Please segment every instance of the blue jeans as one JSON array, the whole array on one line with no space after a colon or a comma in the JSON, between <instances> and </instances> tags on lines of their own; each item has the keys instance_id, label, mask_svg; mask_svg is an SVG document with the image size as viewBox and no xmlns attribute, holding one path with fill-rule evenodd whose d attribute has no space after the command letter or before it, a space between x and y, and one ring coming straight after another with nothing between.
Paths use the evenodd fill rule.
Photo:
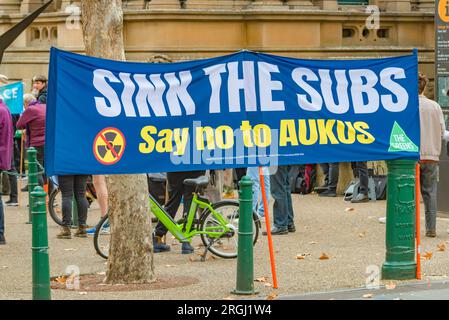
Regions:
<instances>
[{"instance_id":1,"label":"blue jeans","mask_svg":"<svg viewBox=\"0 0 449 320\"><path fill-rule=\"evenodd\" d=\"M260 184L259 167L250 167L247 171L247 175L253 182L253 188L252 186L253 194L253 211L257 212L259 217L264 217L265 214L262 196L262 192ZM263 170L264 179L264 183L267 199L268 204L270 200L270 180L268 167L264 167Z\"/></svg>"},{"instance_id":2,"label":"blue jeans","mask_svg":"<svg viewBox=\"0 0 449 320\"><path fill-rule=\"evenodd\" d=\"M289 173L292 167L288 165L289 166L279 166L275 174L270 176L271 189L271 193L274 199L273 215L274 217L274 226L280 229L286 229L290 226L294 224L294 216L292 204L291 190L289 178Z\"/></svg>"},{"instance_id":3,"label":"blue jeans","mask_svg":"<svg viewBox=\"0 0 449 320\"><path fill-rule=\"evenodd\" d=\"M0 172L0 235L4 235L4 214L3 203L1 198L2 194L2 187L1 189L2 183L2 175ZM1 173L1 169L0 171Z\"/></svg>"}]
</instances>

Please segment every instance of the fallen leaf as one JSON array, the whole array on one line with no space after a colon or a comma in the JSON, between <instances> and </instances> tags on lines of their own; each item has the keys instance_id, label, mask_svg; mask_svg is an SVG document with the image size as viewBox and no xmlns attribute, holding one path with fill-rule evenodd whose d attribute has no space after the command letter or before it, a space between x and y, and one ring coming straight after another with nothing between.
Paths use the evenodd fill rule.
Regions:
<instances>
[{"instance_id":1,"label":"fallen leaf","mask_svg":"<svg viewBox=\"0 0 449 320\"><path fill-rule=\"evenodd\" d=\"M363 232L358 234L359 238L364 238L366 236L366 232Z\"/></svg>"},{"instance_id":2,"label":"fallen leaf","mask_svg":"<svg viewBox=\"0 0 449 320\"><path fill-rule=\"evenodd\" d=\"M352 208L349 207L345 209L346 212L350 212L355 210L356 209Z\"/></svg>"},{"instance_id":3,"label":"fallen leaf","mask_svg":"<svg viewBox=\"0 0 449 320\"><path fill-rule=\"evenodd\" d=\"M303 255L298 255L297 254L296 259L300 260L304 260L305 258L305 256Z\"/></svg>"},{"instance_id":4,"label":"fallen leaf","mask_svg":"<svg viewBox=\"0 0 449 320\"><path fill-rule=\"evenodd\" d=\"M310 241L312 242L309 242L309 244L316 244L318 243L314 241Z\"/></svg>"},{"instance_id":5,"label":"fallen leaf","mask_svg":"<svg viewBox=\"0 0 449 320\"><path fill-rule=\"evenodd\" d=\"M79 292L80 295L87 295L87 292Z\"/></svg>"},{"instance_id":6,"label":"fallen leaf","mask_svg":"<svg viewBox=\"0 0 449 320\"><path fill-rule=\"evenodd\" d=\"M268 277L261 277L257 278L253 281L260 282L264 283L268 281Z\"/></svg>"},{"instance_id":7,"label":"fallen leaf","mask_svg":"<svg viewBox=\"0 0 449 320\"><path fill-rule=\"evenodd\" d=\"M106 275L106 272L102 271L104 272L98 272L97 275Z\"/></svg>"},{"instance_id":8,"label":"fallen leaf","mask_svg":"<svg viewBox=\"0 0 449 320\"><path fill-rule=\"evenodd\" d=\"M76 251L79 249L71 248L66 248L68 249L64 249L64 251Z\"/></svg>"},{"instance_id":9,"label":"fallen leaf","mask_svg":"<svg viewBox=\"0 0 449 320\"><path fill-rule=\"evenodd\" d=\"M388 284L386 284L385 288L388 290L394 290L396 288L396 284L392 283Z\"/></svg>"},{"instance_id":10,"label":"fallen leaf","mask_svg":"<svg viewBox=\"0 0 449 320\"><path fill-rule=\"evenodd\" d=\"M446 245L443 243L437 245L438 249L438 251L444 252L446 249Z\"/></svg>"},{"instance_id":11,"label":"fallen leaf","mask_svg":"<svg viewBox=\"0 0 449 320\"><path fill-rule=\"evenodd\" d=\"M279 296L275 293L270 294L269 296L267 296L266 300L274 300Z\"/></svg>"},{"instance_id":12,"label":"fallen leaf","mask_svg":"<svg viewBox=\"0 0 449 320\"><path fill-rule=\"evenodd\" d=\"M361 297L365 298L372 298L373 296L373 294L366 294Z\"/></svg>"},{"instance_id":13,"label":"fallen leaf","mask_svg":"<svg viewBox=\"0 0 449 320\"><path fill-rule=\"evenodd\" d=\"M432 258L433 254L432 252L425 252L422 256L422 258L426 260L430 260Z\"/></svg>"},{"instance_id":14,"label":"fallen leaf","mask_svg":"<svg viewBox=\"0 0 449 320\"><path fill-rule=\"evenodd\" d=\"M65 276L61 276L56 278L55 277L56 282L58 282L60 284L65 284L67 280L67 277Z\"/></svg>"},{"instance_id":15,"label":"fallen leaf","mask_svg":"<svg viewBox=\"0 0 449 320\"><path fill-rule=\"evenodd\" d=\"M164 266L168 267L175 267L175 265L174 265L173 265L168 264Z\"/></svg>"},{"instance_id":16,"label":"fallen leaf","mask_svg":"<svg viewBox=\"0 0 449 320\"><path fill-rule=\"evenodd\" d=\"M322 253L320 257L318 258L321 260L328 260L330 258L326 253Z\"/></svg>"},{"instance_id":17,"label":"fallen leaf","mask_svg":"<svg viewBox=\"0 0 449 320\"><path fill-rule=\"evenodd\" d=\"M272 287L272 284L267 282L263 284L265 285L263 286L268 287Z\"/></svg>"},{"instance_id":18,"label":"fallen leaf","mask_svg":"<svg viewBox=\"0 0 449 320\"><path fill-rule=\"evenodd\" d=\"M196 261L195 260L194 256L190 256L189 260L192 262Z\"/></svg>"}]
</instances>

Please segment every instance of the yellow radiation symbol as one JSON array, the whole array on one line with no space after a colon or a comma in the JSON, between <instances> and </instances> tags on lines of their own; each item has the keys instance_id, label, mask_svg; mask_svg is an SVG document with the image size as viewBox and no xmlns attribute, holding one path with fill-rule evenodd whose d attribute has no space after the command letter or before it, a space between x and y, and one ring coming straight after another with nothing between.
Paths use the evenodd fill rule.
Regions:
<instances>
[{"instance_id":1,"label":"yellow radiation symbol","mask_svg":"<svg viewBox=\"0 0 449 320\"><path fill-rule=\"evenodd\" d=\"M121 158L123 154L125 149L126 143L125 137L121 131L115 128L109 127L111 128L106 128L99 132L94 141L93 146L93 151L96 158L99 162L105 165L111 165L117 163Z\"/></svg>"},{"instance_id":2,"label":"yellow radiation symbol","mask_svg":"<svg viewBox=\"0 0 449 320\"><path fill-rule=\"evenodd\" d=\"M449 0L439 0L438 5L438 13L441 20L447 23L449 23Z\"/></svg>"}]
</instances>

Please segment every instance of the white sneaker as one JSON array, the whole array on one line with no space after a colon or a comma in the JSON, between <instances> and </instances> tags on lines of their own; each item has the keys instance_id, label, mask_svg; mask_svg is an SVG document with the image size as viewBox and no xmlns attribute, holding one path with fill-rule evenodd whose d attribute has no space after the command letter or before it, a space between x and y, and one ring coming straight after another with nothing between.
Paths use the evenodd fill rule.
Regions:
<instances>
[{"instance_id":1,"label":"white sneaker","mask_svg":"<svg viewBox=\"0 0 449 320\"><path fill-rule=\"evenodd\" d=\"M378 219L379 223L386 224L386 217L381 217Z\"/></svg>"}]
</instances>

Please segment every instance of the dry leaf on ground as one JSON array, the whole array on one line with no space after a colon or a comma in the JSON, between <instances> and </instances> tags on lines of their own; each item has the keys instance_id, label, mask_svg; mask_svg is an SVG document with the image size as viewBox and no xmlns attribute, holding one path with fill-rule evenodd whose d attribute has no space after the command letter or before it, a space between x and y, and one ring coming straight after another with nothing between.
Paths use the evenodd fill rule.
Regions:
<instances>
[{"instance_id":1,"label":"dry leaf on ground","mask_svg":"<svg viewBox=\"0 0 449 320\"><path fill-rule=\"evenodd\" d=\"M272 284L267 282L263 284L265 285L263 286L268 287L272 287Z\"/></svg>"},{"instance_id":2,"label":"dry leaf on ground","mask_svg":"<svg viewBox=\"0 0 449 320\"><path fill-rule=\"evenodd\" d=\"M104 272L97 272L97 275L106 275L106 272L102 271Z\"/></svg>"},{"instance_id":3,"label":"dry leaf on ground","mask_svg":"<svg viewBox=\"0 0 449 320\"><path fill-rule=\"evenodd\" d=\"M296 259L300 260L304 260L305 258L305 256L301 254L302 255L298 255L297 254Z\"/></svg>"},{"instance_id":4,"label":"dry leaf on ground","mask_svg":"<svg viewBox=\"0 0 449 320\"><path fill-rule=\"evenodd\" d=\"M257 278L253 281L260 282L264 283L268 281L268 277L261 277Z\"/></svg>"},{"instance_id":5,"label":"dry leaf on ground","mask_svg":"<svg viewBox=\"0 0 449 320\"><path fill-rule=\"evenodd\" d=\"M80 295L87 295L87 292L79 292Z\"/></svg>"},{"instance_id":6,"label":"dry leaf on ground","mask_svg":"<svg viewBox=\"0 0 449 320\"><path fill-rule=\"evenodd\" d=\"M172 265L169 264L165 265L165 267L175 267L175 265Z\"/></svg>"},{"instance_id":7,"label":"dry leaf on ground","mask_svg":"<svg viewBox=\"0 0 449 320\"><path fill-rule=\"evenodd\" d=\"M61 276L56 278L55 277L56 282L58 282L60 284L65 284L67 280L67 277L65 276Z\"/></svg>"},{"instance_id":8,"label":"dry leaf on ground","mask_svg":"<svg viewBox=\"0 0 449 320\"><path fill-rule=\"evenodd\" d=\"M309 244L316 244L318 243L314 241L310 241L312 242L309 242Z\"/></svg>"},{"instance_id":9,"label":"dry leaf on ground","mask_svg":"<svg viewBox=\"0 0 449 320\"><path fill-rule=\"evenodd\" d=\"M366 232L361 232L363 233L359 233L358 236L360 238L364 238L366 236Z\"/></svg>"},{"instance_id":10,"label":"dry leaf on ground","mask_svg":"<svg viewBox=\"0 0 449 320\"><path fill-rule=\"evenodd\" d=\"M270 294L269 296L267 296L266 300L274 300L279 296L275 293Z\"/></svg>"},{"instance_id":11,"label":"dry leaf on ground","mask_svg":"<svg viewBox=\"0 0 449 320\"><path fill-rule=\"evenodd\" d=\"M328 260L330 258L326 253L322 253L320 257L318 258L321 260Z\"/></svg>"},{"instance_id":12,"label":"dry leaf on ground","mask_svg":"<svg viewBox=\"0 0 449 320\"><path fill-rule=\"evenodd\" d=\"M372 298L373 296L373 294L365 294L364 293L363 298Z\"/></svg>"},{"instance_id":13,"label":"dry leaf on ground","mask_svg":"<svg viewBox=\"0 0 449 320\"><path fill-rule=\"evenodd\" d=\"M349 207L344 210L347 212L355 211L355 209L350 207Z\"/></svg>"},{"instance_id":14,"label":"dry leaf on ground","mask_svg":"<svg viewBox=\"0 0 449 320\"><path fill-rule=\"evenodd\" d=\"M438 251L444 252L446 249L446 245L443 243L437 245L438 249Z\"/></svg>"},{"instance_id":15,"label":"dry leaf on ground","mask_svg":"<svg viewBox=\"0 0 449 320\"><path fill-rule=\"evenodd\" d=\"M66 248L68 249L64 249L64 251L76 251L79 249L71 248Z\"/></svg>"},{"instance_id":16,"label":"dry leaf on ground","mask_svg":"<svg viewBox=\"0 0 449 320\"><path fill-rule=\"evenodd\" d=\"M390 284L386 284L385 288L388 290L394 290L396 288L396 284L392 283L388 283Z\"/></svg>"},{"instance_id":17,"label":"dry leaf on ground","mask_svg":"<svg viewBox=\"0 0 449 320\"><path fill-rule=\"evenodd\" d=\"M433 254L432 252L425 252L422 256L422 258L426 260L430 260L432 258Z\"/></svg>"}]
</instances>

